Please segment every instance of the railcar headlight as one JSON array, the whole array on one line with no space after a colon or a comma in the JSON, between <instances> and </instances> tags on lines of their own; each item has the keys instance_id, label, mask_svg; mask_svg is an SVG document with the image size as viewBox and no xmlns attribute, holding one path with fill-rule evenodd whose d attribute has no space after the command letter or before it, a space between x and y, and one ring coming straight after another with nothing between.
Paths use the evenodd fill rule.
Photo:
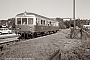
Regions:
<instances>
[{"instance_id":1,"label":"railcar headlight","mask_svg":"<svg viewBox=\"0 0 90 60\"><path fill-rule=\"evenodd\" d=\"M18 27L17 29L22 29Z\"/></svg>"}]
</instances>

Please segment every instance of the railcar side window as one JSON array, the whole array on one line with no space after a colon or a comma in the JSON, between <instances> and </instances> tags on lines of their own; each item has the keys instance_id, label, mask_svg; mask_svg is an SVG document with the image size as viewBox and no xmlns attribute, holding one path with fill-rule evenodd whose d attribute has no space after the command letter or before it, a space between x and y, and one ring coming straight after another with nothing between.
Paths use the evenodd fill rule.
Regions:
<instances>
[{"instance_id":1,"label":"railcar side window","mask_svg":"<svg viewBox=\"0 0 90 60\"><path fill-rule=\"evenodd\" d=\"M51 25L54 26L55 26L55 22L52 22Z\"/></svg>"},{"instance_id":2,"label":"railcar side window","mask_svg":"<svg viewBox=\"0 0 90 60\"><path fill-rule=\"evenodd\" d=\"M27 18L22 18L22 24L27 24Z\"/></svg>"},{"instance_id":3,"label":"railcar side window","mask_svg":"<svg viewBox=\"0 0 90 60\"><path fill-rule=\"evenodd\" d=\"M44 21L44 26L45 24L45 19Z\"/></svg>"},{"instance_id":4,"label":"railcar side window","mask_svg":"<svg viewBox=\"0 0 90 60\"><path fill-rule=\"evenodd\" d=\"M51 20L50 22L50 27L51 25Z\"/></svg>"},{"instance_id":5,"label":"railcar side window","mask_svg":"<svg viewBox=\"0 0 90 60\"><path fill-rule=\"evenodd\" d=\"M41 21L41 25L42 25L43 21L42 19Z\"/></svg>"},{"instance_id":6,"label":"railcar side window","mask_svg":"<svg viewBox=\"0 0 90 60\"><path fill-rule=\"evenodd\" d=\"M17 18L17 24L21 24L21 18Z\"/></svg>"},{"instance_id":7,"label":"railcar side window","mask_svg":"<svg viewBox=\"0 0 90 60\"><path fill-rule=\"evenodd\" d=\"M41 25L45 25L45 20L41 20Z\"/></svg>"},{"instance_id":8,"label":"railcar side window","mask_svg":"<svg viewBox=\"0 0 90 60\"><path fill-rule=\"evenodd\" d=\"M36 26L38 23L38 19L36 17Z\"/></svg>"},{"instance_id":9,"label":"railcar side window","mask_svg":"<svg viewBox=\"0 0 90 60\"><path fill-rule=\"evenodd\" d=\"M33 18L28 18L28 24L33 24Z\"/></svg>"}]
</instances>

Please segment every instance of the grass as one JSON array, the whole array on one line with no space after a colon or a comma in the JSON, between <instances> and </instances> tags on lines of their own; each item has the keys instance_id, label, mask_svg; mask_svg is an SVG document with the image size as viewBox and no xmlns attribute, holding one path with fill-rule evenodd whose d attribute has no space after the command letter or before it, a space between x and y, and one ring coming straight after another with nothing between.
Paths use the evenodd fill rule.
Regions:
<instances>
[{"instance_id":1,"label":"grass","mask_svg":"<svg viewBox=\"0 0 90 60\"><path fill-rule=\"evenodd\" d=\"M81 39L71 39L69 38L68 40L67 35L71 32L68 30L63 29L65 30L60 30L58 33L50 35L37 38L28 40L25 41L25 40L18 42L8 44L10 45L5 45L3 50L0 54L0 58L4 60L6 58L31 58L35 60L45 60L49 58L56 50L60 49L61 53L61 59L64 60L89 60L90 58L90 41L89 37L86 41L83 37L82 41Z\"/></svg>"}]
</instances>

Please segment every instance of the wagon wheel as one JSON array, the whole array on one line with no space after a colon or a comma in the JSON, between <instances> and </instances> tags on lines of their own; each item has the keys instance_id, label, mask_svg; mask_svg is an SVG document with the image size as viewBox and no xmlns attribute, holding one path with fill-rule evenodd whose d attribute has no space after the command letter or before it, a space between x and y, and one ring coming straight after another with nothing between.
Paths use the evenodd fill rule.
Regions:
<instances>
[{"instance_id":1,"label":"wagon wheel","mask_svg":"<svg viewBox=\"0 0 90 60\"><path fill-rule=\"evenodd\" d=\"M37 38L37 33L34 33L33 36L33 38Z\"/></svg>"}]
</instances>

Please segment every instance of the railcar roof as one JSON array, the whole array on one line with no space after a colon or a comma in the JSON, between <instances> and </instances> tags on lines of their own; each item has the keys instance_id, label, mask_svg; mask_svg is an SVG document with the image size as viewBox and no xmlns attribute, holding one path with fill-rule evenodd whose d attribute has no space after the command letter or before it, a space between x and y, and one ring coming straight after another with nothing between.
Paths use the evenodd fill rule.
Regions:
<instances>
[{"instance_id":1,"label":"railcar roof","mask_svg":"<svg viewBox=\"0 0 90 60\"><path fill-rule=\"evenodd\" d=\"M51 20L52 20L56 21L54 19L48 18L44 16L34 13L28 12L25 11L25 12L17 14L16 16L23 16L24 14L29 15L33 15L38 16L44 18Z\"/></svg>"}]
</instances>

